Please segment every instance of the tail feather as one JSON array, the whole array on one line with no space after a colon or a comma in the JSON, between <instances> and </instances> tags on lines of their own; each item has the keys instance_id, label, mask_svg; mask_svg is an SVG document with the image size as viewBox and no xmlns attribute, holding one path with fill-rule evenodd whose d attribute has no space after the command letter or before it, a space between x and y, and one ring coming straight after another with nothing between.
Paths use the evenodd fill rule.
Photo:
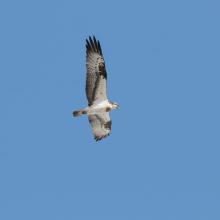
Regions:
<instances>
[{"instance_id":1,"label":"tail feather","mask_svg":"<svg viewBox=\"0 0 220 220\"><path fill-rule=\"evenodd\" d=\"M73 114L74 117L76 117L86 114L87 112L83 110L77 110L79 111L74 111Z\"/></svg>"}]
</instances>

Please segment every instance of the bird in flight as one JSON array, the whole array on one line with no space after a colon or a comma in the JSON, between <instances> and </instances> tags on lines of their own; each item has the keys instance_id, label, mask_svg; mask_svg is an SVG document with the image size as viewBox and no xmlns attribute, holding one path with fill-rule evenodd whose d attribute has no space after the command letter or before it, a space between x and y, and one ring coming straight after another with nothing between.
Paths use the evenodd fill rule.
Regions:
<instances>
[{"instance_id":1,"label":"bird in flight","mask_svg":"<svg viewBox=\"0 0 220 220\"><path fill-rule=\"evenodd\" d=\"M83 115L89 115L89 121L92 127L94 135L94 139L97 141L101 140L109 135L110 135L112 122L109 115L109 112L114 109L119 109L119 105L113 102L109 102L107 98L107 73L105 67L105 63L101 48L99 41L96 41L95 35L92 39L89 35L89 42L86 38L87 45L86 43L86 63L87 61L86 67L87 71L86 84L86 94L88 101L88 106L84 109L73 112L73 116L76 117Z\"/></svg>"}]
</instances>

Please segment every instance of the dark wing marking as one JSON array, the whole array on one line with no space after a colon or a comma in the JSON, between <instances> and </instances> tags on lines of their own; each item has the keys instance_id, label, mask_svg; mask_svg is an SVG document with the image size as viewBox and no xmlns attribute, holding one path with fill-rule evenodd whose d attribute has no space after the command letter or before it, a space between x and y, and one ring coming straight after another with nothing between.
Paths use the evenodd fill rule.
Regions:
<instances>
[{"instance_id":1,"label":"dark wing marking","mask_svg":"<svg viewBox=\"0 0 220 220\"><path fill-rule=\"evenodd\" d=\"M86 45L87 50L86 51L86 62L87 62L86 66L87 70L86 87L86 94L88 101L88 105L90 106L95 103L94 102L96 99L98 103L99 102L106 100L107 100L107 93L106 89L107 79L107 75L105 67L105 64L101 48L99 41L97 42L95 37L93 35L93 40L89 35L89 41L86 39L87 44Z\"/></svg>"},{"instance_id":2,"label":"dark wing marking","mask_svg":"<svg viewBox=\"0 0 220 220\"><path fill-rule=\"evenodd\" d=\"M92 129L94 134L94 138L97 142L98 141L110 135L111 131L111 126L112 122L109 116L109 113L106 113L102 114L95 114L89 115L89 121L92 127Z\"/></svg>"}]
</instances>

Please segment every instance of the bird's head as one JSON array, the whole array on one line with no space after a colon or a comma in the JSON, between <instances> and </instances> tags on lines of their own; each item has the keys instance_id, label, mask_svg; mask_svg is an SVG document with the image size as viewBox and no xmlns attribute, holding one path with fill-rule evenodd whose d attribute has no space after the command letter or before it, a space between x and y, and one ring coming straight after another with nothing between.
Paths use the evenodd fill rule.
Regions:
<instances>
[{"instance_id":1,"label":"bird's head","mask_svg":"<svg viewBox=\"0 0 220 220\"><path fill-rule=\"evenodd\" d=\"M112 103L112 109L119 109L119 105L116 103L112 102L111 105Z\"/></svg>"}]
</instances>

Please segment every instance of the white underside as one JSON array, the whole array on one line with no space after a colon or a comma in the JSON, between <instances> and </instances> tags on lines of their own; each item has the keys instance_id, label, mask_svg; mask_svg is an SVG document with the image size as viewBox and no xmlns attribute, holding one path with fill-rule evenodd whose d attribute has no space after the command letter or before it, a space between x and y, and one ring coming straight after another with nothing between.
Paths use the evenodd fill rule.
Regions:
<instances>
[{"instance_id":1,"label":"white underside","mask_svg":"<svg viewBox=\"0 0 220 220\"><path fill-rule=\"evenodd\" d=\"M106 113L106 107L108 102L106 99L105 101L99 102L95 101L93 105L84 109L83 110L83 111L87 111L88 116L90 114L101 114Z\"/></svg>"}]
</instances>

